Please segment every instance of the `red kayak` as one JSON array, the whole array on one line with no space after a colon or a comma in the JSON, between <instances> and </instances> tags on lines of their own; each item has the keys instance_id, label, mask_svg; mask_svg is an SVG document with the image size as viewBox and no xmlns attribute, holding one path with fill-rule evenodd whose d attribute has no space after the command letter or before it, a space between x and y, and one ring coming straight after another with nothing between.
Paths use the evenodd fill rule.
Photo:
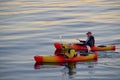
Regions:
<instances>
[{"instance_id":1,"label":"red kayak","mask_svg":"<svg viewBox=\"0 0 120 80\"><path fill-rule=\"evenodd\" d=\"M117 48L115 46L111 45L97 45L99 46L95 46L91 48L91 51L100 51L111 50L115 50ZM70 45L72 45L72 49L73 48L76 50L87 50L87 47L82 45L78 43L74 43ZM57 49L62 49L62 45L63 46L67 49L68 48L68 44L54 43L54 47Z\"/></svg>"}]
</instances>

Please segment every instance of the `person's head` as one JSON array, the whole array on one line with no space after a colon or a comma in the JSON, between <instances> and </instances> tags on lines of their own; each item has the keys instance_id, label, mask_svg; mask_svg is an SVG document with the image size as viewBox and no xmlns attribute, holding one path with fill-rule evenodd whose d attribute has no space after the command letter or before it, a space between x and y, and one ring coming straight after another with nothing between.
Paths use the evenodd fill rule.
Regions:
<instances>
[{"instance_id":1,"label":"person's head","mask_svg":"<svg viewBox=\"0 0 120 80\"><path fill-rule=\"evenodd\" d=\"M86 34L89 38L92 34L92 32L87 32Z\"/></svg>"}]
</instances>

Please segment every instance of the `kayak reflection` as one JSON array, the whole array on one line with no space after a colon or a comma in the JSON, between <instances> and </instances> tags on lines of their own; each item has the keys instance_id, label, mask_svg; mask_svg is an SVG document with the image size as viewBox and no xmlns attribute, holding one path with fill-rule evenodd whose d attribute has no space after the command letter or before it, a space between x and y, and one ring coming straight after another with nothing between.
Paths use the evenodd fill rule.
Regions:
<instances>
[{"instance_id":1,"label":"kayak reflection","mask_svg":"<svg viewBox=\"0 0 120 80\"><path fill-rule=\"evenodd\" d=\"M60 63L48 62L43 63L37 62L34 64L34 69L49 68L55 68L60 66L64 66L66 64L64 63Z\"/></svg>"},{"instance_id":2,"label":"kayak reflection","mask_svg":"<svg viewBox=\"0 0 120 80\"><path fill-rule=\"evenodd\" d=\"M57 67L64 66L69 69L75 68L77 63L71 62L66 63L62 63L58 62L59 63L53 62L36 62L34 65L34 69L38 69L47 68L56 68ZM97 62L97 60L90 60L88 61L83 61L86 62Z\"/></svg>"}]
</instances>

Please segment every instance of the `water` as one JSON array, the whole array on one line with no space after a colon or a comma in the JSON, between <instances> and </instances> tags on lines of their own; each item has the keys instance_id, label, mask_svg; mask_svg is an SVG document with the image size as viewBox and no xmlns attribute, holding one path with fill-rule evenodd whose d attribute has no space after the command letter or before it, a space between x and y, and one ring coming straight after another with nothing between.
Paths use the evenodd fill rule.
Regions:
<instances>
[{"instance_id":1,"label":"water","mask_svg":"<svg viewBox=\"0 0 120 80\"><path fill-rule=\"evenodd\" d=\"M120 22L120 13L119 15L120 9L120 1L118 0L62 0L8 0L0 0L0 80L57 80L112 80L120 80L120 44L120 26L119 28ZM96 39L96 44L114 45L118 48L114 51L106 51L96 52L99 54L99 58L97 62L80 62L76 64L76 68L74 70L73 75L69 75L69 70L63 66L58 65L60 64L54 65L42 65L40 69L36 69L34 68L35 62L33 58L33 56L38 55L53 55L55 50L54 46L53 45L54 42L60 42L59 36L62 36L62 41L65 42L79 42L74 39L78 38L82 39L86 39L86 35L85 35L87 31L92 31Z\"/></svg>"}]
</instances>

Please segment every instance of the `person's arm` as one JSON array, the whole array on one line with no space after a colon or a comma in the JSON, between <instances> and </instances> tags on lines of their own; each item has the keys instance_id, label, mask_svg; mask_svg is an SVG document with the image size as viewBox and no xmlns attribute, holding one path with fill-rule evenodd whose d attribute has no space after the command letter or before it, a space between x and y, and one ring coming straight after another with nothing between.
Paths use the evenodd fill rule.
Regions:
<instances>
[{"instance_id":1,"label":"person's arm","mask_svg":"<svg viewBox=\"0 0 120 80\"><path fill-rule=\"evenodd\" d=\"M76 39L77 40L78 40L83 43L85 43L85 41L84 40Z\"/></svg>"},{"instance_id":2,"label":"person's arm","mask_svg":"<svg viewBox=\"0 0 120 80\"><path fill-rule=\"evenodd\" d=\"M81 40L79 40L80 42L85 43L87 41Z\"/></svg>"}]
</instances>

